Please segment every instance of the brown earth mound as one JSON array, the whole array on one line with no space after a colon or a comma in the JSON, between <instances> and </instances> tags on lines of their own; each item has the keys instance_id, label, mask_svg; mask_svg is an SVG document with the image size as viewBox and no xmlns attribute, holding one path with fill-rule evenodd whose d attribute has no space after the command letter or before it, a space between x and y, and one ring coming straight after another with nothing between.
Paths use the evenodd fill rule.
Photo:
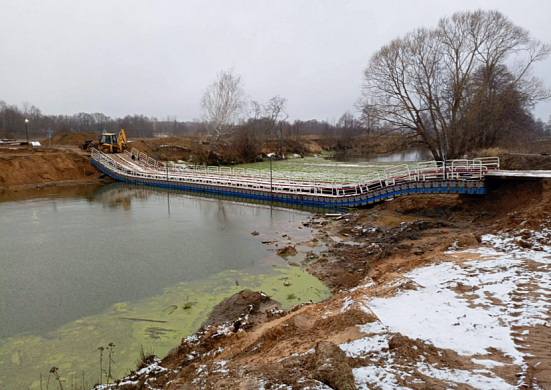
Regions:
<instances>
[{"instance_id":1,"label":"brown earth mound","mask_svg":"<svg viewBox=\"0 0 551 390\"><path fill-rule=\"evenodd\" d=\"M131 140L129 144L129 148L135 148L153 158L162 161L167 159L172 161L177 160L189 161L190 157L191 156L199 154L199 150L203 148L198 144L199 139L174 137L163 137L165 138Z\"/></svg>"},{"instance_id":2,"label":"brown earth mound","mask_svg":"<svg viewBox=\"0 0 551 390\"><path fill-rule=\"evenodd\" d=\"M207 320L201 325L204 326L223 323L236 320L240 317L248 315L251 317L255 317L271 308L276 308L280 306L279 302L271 299L265 294L261 292L252 291L248 289L245 289L223 300L213 308Z\"/></svg>"},{"instance_id":3,"label":"brown earth mound","mask_svg":"<svg viewBox=\"0 0 551 390\"><path fill-rule=\"evenodd\" d=\"M0 150L0 187L8 188L9 187L31 185L48 185L64 183L64 184L79 183L86 181L98 181L101 173L91 164L87 155L68 149L38 148L28 148L18 148L14 150Z\"/></svg>"},{"instance_id":4,"label":"brown earth mound","mask_svg":"<svg viewBox=\"0 0 551 390\"><path fill-rule=\"evenodd\" d=\"M294 246L292 245L288 245L288 246L281 248L277 250L277 255L282 256L280 257L286 258L290 256L295 256L298 252Z\"/></svg>"},{"instance_id":5,"label":"brown earth mound","mask_svg":"<svg viewBox=\"0 0 551 390\"><path fill-rule=\"evenodd\" d=\"M530 155L522 154L505 154L499 156L501 169L508 170L551 170L551 155L538 155L534 154Z\"/></svg>"},{"instance_id":6,"label":"brown earth mound","mask_svg":"<svg viewBox=\"0 0 551 390\"><path fill-rule=\"evenodd\" d=\"M51 145L67 145L80 146L86 141L98 140L98 135L94 132L87 133L61 133L53 135L51 139ZM48 139L41 141L41 145L48 145Z\"/></svg>"}]
</instances>

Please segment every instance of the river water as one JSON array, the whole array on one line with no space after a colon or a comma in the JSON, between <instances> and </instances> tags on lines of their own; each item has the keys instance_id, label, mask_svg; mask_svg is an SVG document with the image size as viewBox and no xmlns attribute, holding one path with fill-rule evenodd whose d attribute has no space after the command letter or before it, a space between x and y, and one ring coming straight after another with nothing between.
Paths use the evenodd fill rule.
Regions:
<instances>
[{"instance_id":1,"label":"river water","mask_svg":"<svg viewBox=\"0 0 551 390\"><path fill-rule=\"evenodd\" d=\"M353 154L355 153L341 153L335 154L334 159L340 162L348 162L352 163L363 162L390 163L412 162L416 162L429 160L432 156L428 150L428 149L421 147L415 147L403 151L384 155L373 153Z\"/></svg>"},{"instance_id":2,"label":"river water","mask_svg":"<svg viewBox=\"0 0 551 390\"><path fill-rule=\"evenodd\" d=\"M115 343L115 377L132 368L141 348L153 349L160 357L178 344L181 338L195 331L211 310L221 299L245 288L260 289L288 307L300 302L325 299L330 294L319 281L298 268L292 267L275 253L276 247L261 242L275 240L281 246L289 242L297 243L307 240L311 232L300 223L311 215L311 211L241 203L227 199L197 197L178 191L115 184L106 187L84 186L0 194L0 388L40 389L40 373L45 384L51 366L57 366L65 384L92 385L99 380L99 347ZM322 250L298 245L301 252ZM300 262L301 254L289 260ZM292 286L283 286L284 281L290 282Z\"/></svg>"}]
</instances>

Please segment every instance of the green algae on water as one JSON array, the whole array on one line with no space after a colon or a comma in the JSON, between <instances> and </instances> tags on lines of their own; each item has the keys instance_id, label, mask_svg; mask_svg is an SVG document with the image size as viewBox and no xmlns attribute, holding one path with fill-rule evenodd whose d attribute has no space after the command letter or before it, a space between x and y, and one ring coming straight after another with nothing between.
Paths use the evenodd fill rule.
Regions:
<instances>
[{"instance_id":1,"label":"green algae on water","mask_svg":"<svg viewBox=\"0 0 551 390\"><path fill-rule=\"evenodd\" d=\"M285 309L299 303L323 300L330 295L328 289L317 279L300 268L288 266L284 261L274 256L268 263L243 271L226 271L202 280L182 283L164 290L163 294L135 303L117 303L101 314L82 318L65 325L43 336L29 335L20 335L0 340L0 389L40 389L40 373L44 382L51 367L57 367L64 387L69 386L74 377L79 386L84 379L85 388L89 388L100 382L99 347L107 347L112 341L116 346L114 354L113 376L117 378L134 369L136 360L142 347L154 350L156 355L163 357L169 350L178 346L182 338L194 333L207 317L213 307L223 299L247 288L253 290L262 291L275 300L280 301ZM104 354L103 370L108 371ZM101 382L106 383L106 371ZM287 299L292 294L294 299Z\"/></svg>"}]
</instances>

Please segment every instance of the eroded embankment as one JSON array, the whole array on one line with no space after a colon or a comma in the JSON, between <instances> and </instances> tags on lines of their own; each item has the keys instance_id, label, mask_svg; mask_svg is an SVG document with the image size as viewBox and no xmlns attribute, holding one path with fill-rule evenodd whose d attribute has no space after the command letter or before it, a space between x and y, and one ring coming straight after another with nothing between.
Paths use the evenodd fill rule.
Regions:
<instances>
[{"instance_id":1,"label":"eroded embankment","mask_svg":"<svg viewBox=\"0 0 551 390\"><path fill-rule=\"evenodd\" d=\"M296 389L447 389L488 389L551 388L551 333L549 329L551 302L551 229L551 193L548 182L506 183L484 198L464 196L415 196L403 198L338 218L320 216L305 223L316 235L315 239L327 241L328 250L320 255L312 253L303 264L335 290L335 296L316 304L303 304L289 311L270 309L260 316L258 304L244 305L240 315L221 318L188 337L161 362L152 358L138 371L114 385L99 387L105 389L231 389L235 388Z\"/></svg>"},{"instance_id":2,"label":"eroded embankment","mask_svg":"<svg viewBox=\"0 0 551 390\"><path fill-rule=\"evenodd\" d=\"M88 182L97 182L100 178L101 172L90 163L88 155L74 147L45 148L19 147L9 148L4 146L0 151L0 189L30 186L67 185Z\"/></svg>"}]
</instances>

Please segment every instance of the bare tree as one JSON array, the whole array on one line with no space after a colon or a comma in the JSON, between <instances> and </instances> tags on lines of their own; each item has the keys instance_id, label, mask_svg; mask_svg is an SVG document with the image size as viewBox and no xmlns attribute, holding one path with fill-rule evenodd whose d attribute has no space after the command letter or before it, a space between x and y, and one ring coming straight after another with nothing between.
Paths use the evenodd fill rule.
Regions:
<instances>
[{"instance_id":1,"label":"bare tree","mask_svg":"<svg viewBox=\"0 0 551 390\"><path fill-rule=\"evenodd\" d=\"M291 138L295 140L296 141L298 141L301 129L304 122L298 119L294 121L290 128Z\"/></svg>"},{"instance_id":2,"label":"bare tree","mask_svg":"<svg viewBox=\"0 0 551 390\"><path fill-rule=\"evenodd\" d=\"M251 102L251 108L250 112L252 116L248 119L248 128L252 130L257 134L257 138L263 145L266 138L271 137L277 139L276 148L276 154L281 155L283 152L283 140L285 135L285 131L287 123L286 121L290 116L285 112L287 100L277 95L264 104L254 101Z\"/></svg>"},{"instance_id":3,"label":"bare tree","mask_svg":"<svg viewBox=\"0 0 551 390\"><path fill-rule=\"evenodd\" d=\"M355 104L355 108L360 112L360 120L363 124L365 132L369 135L374 134L380 127L380 121L376 113L376 107L373 101L368 98L361 96Z\"/></svg>"},{"instance_id":4,"label":"bare tree","mask_svg":"<svg viewBox=\"0 0 551 390\"><path fill-rule=\"evenodd\" d=\"M6 139L11 137L9 136L16 136L17 131L22 129L20 127L24 128L24 115L20 111L18 107L14 105L7 105L5 101L0 101L0 116L2 120L1 126L4 130Z\"/></svg>"},{"instance_id":5,"label":"bare tree","mask_svg":"<svg viewBox=\"0 0 551 390\"><path fill-rule=\"evenodd\" d=\"M337 134L337 149L346 151L344 150L351 148L353 144L353 139L362 133L362 128L361 124L354 116L350 111L346 111L339 119L336 124Z\"/></svg>"},{"instance_id":6,"label":"bare tree","mask_svg":"<svg viewBox=\"0 0 551 390\"><path fill-rule=\"evenodd\" d=\"M249 117L247 126L254 135L254 137L258 140L259 146L264 145L267 138L271 135L268 129L267 122L264 116L264 105L263 105L257 101L251 101L250 106Z\"/></svg>"},{"instance_id":7,"label":"bare tree","mask_svg":"<svg viewBox=\"0 0 551 390\"><path fill-rule=\"evenodd\" d=\"M460 156L484 139L488 140L489 127L484 124L499 112L504 113L508 110L495 110L473 122L472 110L482 101L500 99L499 94L492 95L489 85L497 80L496 73L509 74L500 80L507 84L501 88L501 92L508 90L521 108L526 109L536 102L551 97L550 93L537 78L531 76L530 71L533 64L546 58L551 47L531 38L527 31L515 25L499 12L478 10L474 12L459 12L448 18L441 19L437 27L432 30L421 28L389 43L373 55L365 72L362 92L364 105L362 109L370 118L399 131L413 142L421 138L436 159L443 159L446 149L450 157Z\"/></svg>"},{"instance_id":8,"label":"bare tree","mask_svg":"<svg viewBox=\"0 0 551 390\"><path fill-rule=\"evenodd\" d=\"M286 121L289 117L285 110L286 109L287 99L283 98L278 95L276 95L269 100L264 106L264 120L267 132L274 136L277 140L276 155L283 155L283 148L284 132Z\"/></svg>"},{"instance_id":9,"label":"bare tree","mask_svg":"<svg viewBox=\"0 0 551 390\"><path fill-rule=\"evenodd\" d=\"M212 130L214 138L210 148L208 158L209 158L217 146L220 139L233 134L236 125L239 121L246 107L246 98L240 76L235 74L232 69L218 73L216 80L212 84L208 86L201 100L201 105L204 112L204 119L209 129Z\"/></svg>"},{"instance_id":10,"label":"bare tree","mask_svg":"<svg viewBox=\"0 0 551 390\"><path fill-rule=\"evenodd\" d=\"M31 105L28 101L23 101L21 104L21 108L23 113L25 116L29 113Z\"/></svg>"}]
</instances>

